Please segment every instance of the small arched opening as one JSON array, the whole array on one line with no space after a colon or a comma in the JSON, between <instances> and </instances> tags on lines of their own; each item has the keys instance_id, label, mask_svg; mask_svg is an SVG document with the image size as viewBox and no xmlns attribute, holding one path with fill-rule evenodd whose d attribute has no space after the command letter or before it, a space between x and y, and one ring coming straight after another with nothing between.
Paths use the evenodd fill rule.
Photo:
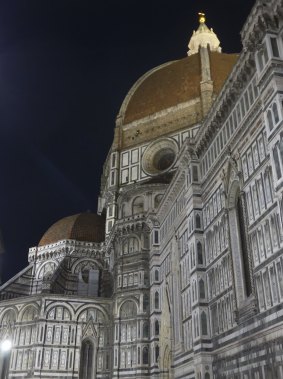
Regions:
<instances>
[{"instance_id":1,"label":"small arched opening","mask_svg":"<svg viewBox=\"0 0 283 379\"><path fill-rule=\"evenodd\" d=\"M197 244L197 257L198 263L199 265L203 265L203 259L202 246L201 242L198 241Z\"/></svg>"},{"instance_id":2,"label":"small arched opening","mask_svg":"<svg viewBox=\"0 0 283 379\"><path fill-rule=\"evenodd\" d=\"M142 363L144 364L148 364L149 362L149 354L148 347L144 347L142 351Z\"/></svg>"}]
</instances>

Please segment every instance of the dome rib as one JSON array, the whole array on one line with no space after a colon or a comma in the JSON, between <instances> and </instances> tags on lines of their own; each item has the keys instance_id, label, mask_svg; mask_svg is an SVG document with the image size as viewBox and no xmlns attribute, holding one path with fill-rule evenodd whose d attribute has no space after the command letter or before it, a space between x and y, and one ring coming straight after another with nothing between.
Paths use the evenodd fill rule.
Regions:
<instances>
[{"instance_id":1,"label":"dome rib","mask_svg":"<svg viewBox=\"0 0 283 379\"><path fill-rule=\"evenodd\" d=\"M133 86L127 95L123 103L118 117L123 125L133 122L161 111L178 105L200 97L201 68L200 57L198 53L185 58L164 64L150 71L139 79ZM222 87L238 58L238 54L227 54L216 52L210 52L211 78L214 84L214 94L219 94Z\"/></svg>"}]
</instances>

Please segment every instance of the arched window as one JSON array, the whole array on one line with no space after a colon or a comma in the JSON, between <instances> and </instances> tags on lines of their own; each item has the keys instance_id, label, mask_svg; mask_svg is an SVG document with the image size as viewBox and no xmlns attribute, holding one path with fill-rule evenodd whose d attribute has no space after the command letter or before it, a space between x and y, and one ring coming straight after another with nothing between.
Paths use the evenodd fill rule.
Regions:
<instances>
[{"instance_id":1,"label":"arched window","mask_svg":"<svg viewBox=\"0 0 283 379\"><path fill-rule=\"evenodd\" d=\"M270 183L269 172L266 170L264 174L265 187L265 191L266 199L267 203L271 201L272 197L271 192L271 187Z\"/></svg>"},{"instance_id":2,"label":"arched window","mask_svg":"<svg viewBox=\"0 0 283 379\"><path fill-rule=\"evenodd\" d=\"M146 294L144 294L143 297L143 311L145 312L149 310L149 296Z\"/></svg>"},{"instance_id":3,"label":"arched window","mask_svg":"<svg viewBox=\"0 0 283 379\"><path fill-rule=\"evenodd\" d=\"M133 215L138 214L144 212L144 202L143 197L139 196L135 198L132 205L132 211Z\"/></svg>"},{"instance_id":4,"label":"arched window","mask_svg":"<svg viewBox=\"0 0 283 379\"><path fill-rule=\"evenodd\" d=\"M199 293L200 299L204 299L205 297L205 287L203 279L200 279L199 284Z\"/></svg>"},{"instance_id":5,"label":"arched window","mask_svg":"<svg viewBox=\"0 0 283 379\"><path fill-rule=\"evenodd\" d=\"M244 213L242 202L240 196L238 196L236 205L237 209L239 227L240 237L240 241L243 258L243 265L244 277L246 289L246 295L248 296L251 294L252 290L251 278L250 273L249 267L248 252L247 239L244 224L245 226Z\"/></svg>"},{"instance_id":6,"label":"arched window","mask_svg":"<svg viewBox=\"0 0 283 379\"><path fill-rule=\"evenodd\" d=\"M273 128L273 122L271 110L268 110L267 115L267 119L268 125L270 132Z\"/></svg>"},{"instance_id":7,"label":"arched window","mask_svg":"<svg viewBox=\"0 0 283 379\"><path fill-rule=\"evenodd\" d=\"M192 245L191 256L191 268L195 267L195 249L194 245Z\"/></svg>"},{"instance_id":8,"label":"arched window","mask_svg":"<svg viewBox=\"0 0 283 379\"><path fill-rule=\"evenodd\" d=\"M137 252L138 250L138 241L136 237L130 237L129 240L129 253Z\"/></svg>"},{"instance_id":9,"label":"arched window","mask_svg":"<svg viewBox=\"0 0 283 379\"><path fill-rule=\"evenodd\" d=\"M205 373L205 378L203 379L210 379L210 374L209 373Z\"/></svg>"},{"instance_id":10,"label":"arched window","mask_svg":"<svg viewBox=\"0 0 283 379\"><path fill-rule=\"evenodd\" d=\"M128 318L132 318L136 317L137 313L137 308L136 304L132 301L131 300L128 300L121 306L120 311L120 315L122 319Z\"/></svg>"},{"instance_id":11,"label":"arched window","mask_svg":"<svg viewBox=\"0 0 283 379\"><path fill-rule=\"evenodd\" d=\"M159 309L159 293L157 291L155 292L154 301L155 309Z\"/></svg>"},{"instance_id":12,"label":"arched window","mask_svg":"<svg viewBox=\"0 0 283 379\"><path fill-rule=\"evenodd\" d=\"M279 159L278 148L277 149L278 144L276 144L273 150L273 158L276 172L277 178L278 179L280 179L282 175L281 170L280 163Z\"/></svg>"},{"instance_id":13,"label":"arched window","mask_svg":"<svg viewBox=\"0 0 283 379\"><path fill-rule=\"evenodd\" d=\"M22 321L32 321L34 320L38 313L35 307L32 306L28 306L25 310L22 316Z\"/></svg>"},{"instance_id":14,"label":"arched window","mask_svg":"<svg viewBox=\"0 0 283 379\"><path fill-rule=\"evenodd\" d=\"M155 270L154 279L155 281L159 281L159 271L157 269Z\"/></svg>"},{"instance_id":15,"label":"arched window","mask_svg":"<svg viewBox=\"0 0 283 379\"><path fill-rule=\"evenodd\" d=\"M159 321L157 320L155 320L155 326L154 324L155 328L155 336L158 336L159 334Z\"/></svg>"},{"instance_id":16,"label":"arched window","mask_svg":"<svg viewBox=\"0 0 283 379\"><path fill-rule=\"evenodd\" d=\"M129 250L128 241L127 240L123 242L123 254L128 254Z\"/></svg>"},{"instance_id":17,"label":"arched window","mask_svg":"<svg viewBox=\"0 0 283 379\"><path fill-rule=\"evenodd\" d=\"M14 310L10 309L4 313L4 314L1 321L1 325L2 327L7 326L13 326L16 321L16 314Z\"/></svg>"},{"instance_id":18,"label":"arched window","mask_svg":"<svg viewBox=\"0 0 283 379\"><path fill-rule=\"evenodd\" d=\"M143 336L144 338L148 338L149 336L149 324L146 320L143 324Z\"/></svg>"},{"instance_id":19,"label":"arched window","mask_svg":"<svg viewBox=\"0 0 283 379\"><path fill-rule=\"evenodd\" d=\"M279 149L281 161L282 165L283 165L283 137L281 134L281 139L279 143Z\"/></svg>"},{"instance_id":20,"label":"arched window","mask_svg":"<svg viewBox=\"0 0 283 379\"><path fill-rule=\"evenodd\" d=\"M123 219L126 215L126 205L124 202L121 207L121 216Z\"/></svg>"},{"instance_id":21,"label":"arched window","mask_svg":"<svg viewBox=\"0 0 283 379\"><path fill-rule=\"evenodd\" d=\"M273 113L275 122L276 125L279 121L279 117L277 105L276 103L273 103L272 108Z\"/></svg>"},{"instance_id":22,"label":"arched window","mask_svg":"<svg viewBox=\"0 0 283 379\"><path fill-rule=\"evenodd\" d=\"M94 377L95 363L95 351L93 342L91 340L87 339L82 342L82 344L80 354L80 362L79 379L93 379Z\"/></svg>"},{"instance_id":23,"label":"arched window","mask_svg":"<svg viewBox=\"0 0 283 379\"><path fill-rule=\"evenodd\" d=\"M199 265L203 265L203 261L202 246L201 242L198 241L197 244L197 253L198 263Z\"/></svg>"},{"instance_id":24,"label":"arched window","mask_svg":"<svg viewBox=\"0 0 283 379\"><path fill-rule=\"evenodd\" d=\"M205 312L203 311L201 314L201 327L202 333L203 335L207 335L208 334L207 331L207 317Z\"/></svg>"},{"instance_id":25,"label":"arched window","mask_svg":"<svg viewBox=\"0 0 283 379\"><path fill-rule=\"evenodd\" d=\"M201 227L201 219L199 214L196 214L195 218L196 228L196 229L200 229Z\"/></svg>"},{"instance_id":26,"label":"arched window","mask_svg":"<svg viewBox=\"0 0 283 379\"><path fill-rule=\"evenodd\" d=\"M148 364L149 362L149 360L148 347L144 347L142 351L142 363L144 364Z\"/></svg>"},{"instance_id":27,"label":"arched window","mask_svg":"<svg viewBox=\"0 0 283 379\"><path fill-rule=\"evenodd\" d=\"M159 355L159 347L160 346L156 345L155 350L155 362L158 363Z\"/></svg>"}]
</instances>

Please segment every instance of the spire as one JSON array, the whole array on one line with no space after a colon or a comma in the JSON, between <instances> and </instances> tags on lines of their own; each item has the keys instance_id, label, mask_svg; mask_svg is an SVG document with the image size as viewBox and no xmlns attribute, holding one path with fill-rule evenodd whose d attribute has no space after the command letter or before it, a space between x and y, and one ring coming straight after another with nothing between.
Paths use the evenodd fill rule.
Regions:
<instances>
[{"instance_id":1,"label":"spire","mask_svg":"<svg viewBox=\"0 0 283 379\"><path fill-rule=\"evenodd\" d=\"M198 31L193 31L193 34L190 40L188 45L189 49L188 54L189 55L195 54L199 52L199 47L203 47L207 48L208 44L211 51L213 51L221 52L220 42L217 36L214 32L212 28L210 30L205 23L206 22L206 18L204 13L202 12L198 12L199 18L199 26L197 30Z\"/></svg>"}]
</instances>

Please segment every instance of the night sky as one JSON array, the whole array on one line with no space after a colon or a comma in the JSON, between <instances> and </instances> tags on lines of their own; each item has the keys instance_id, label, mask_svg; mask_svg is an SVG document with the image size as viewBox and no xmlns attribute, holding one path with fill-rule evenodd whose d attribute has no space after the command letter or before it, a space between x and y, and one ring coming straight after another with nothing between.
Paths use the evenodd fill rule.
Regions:
<instances>
[{"instance_id":1,"label":"night sky","mask_svg":"<svg viewBox=\"0 0 283 379\"><path fill-rule=\"evenodd\" d=\"M0 176L1 180L0 207L0 226L3 242L3 281L11 277L27 265L28 248L37 245L45 231L60 218L87 210L96 211L102 166L112 141L115 119L124 98L135 81L148 70L165 62L186 57L187 45L193 30L198 27L197 12L204 11L207 16L207 25L213 28L220 40L223 52L241 52L240 31L254 1L250 0L145 0L141 1L127 0L82 1L62 0L0 0Z\"/></svg>"}]
</instances>

